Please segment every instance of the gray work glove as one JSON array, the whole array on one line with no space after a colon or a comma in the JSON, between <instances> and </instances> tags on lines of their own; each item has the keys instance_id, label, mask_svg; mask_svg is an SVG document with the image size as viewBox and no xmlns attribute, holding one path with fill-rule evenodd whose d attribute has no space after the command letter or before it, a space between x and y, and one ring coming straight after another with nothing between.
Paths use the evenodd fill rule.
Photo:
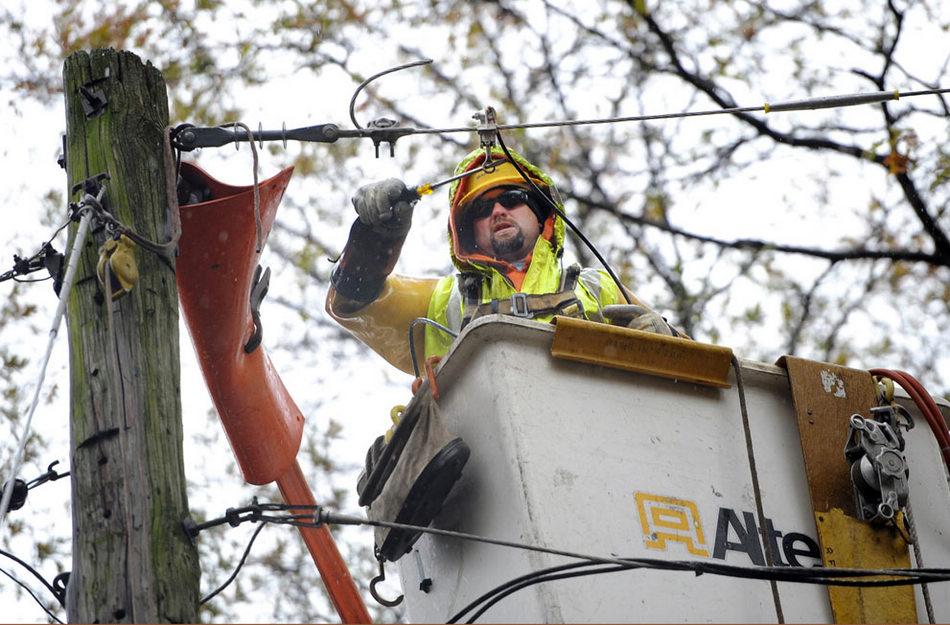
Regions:
<instances>
[{"instance_id":1,"label":"gray work glove","mask_svg":"<svg viewBox=\"0 0 950 625\"><path fill-rule=\"evenodd\" d=\"M673 330L659 314L645 307L636 305L608 305L603 308L603 313L615 325L625 326L634 329L669 336L674 336Z\"/></svg>"},{"instance_id":2,"label":"gray work glove","mask_svg":"<svg viewBox=\"0 0 950 625\"><path fill-rule=\"evenodd\" d=\"M410 229L413 209L413 204L403 198L409 194L406 185L399 179L391 178L386 180L369 184L358 189L352 200L353 205L359 217L360 221L369 226L377 233L389 237L398 237L405 236Z\"/></svg>"}]
</instances>

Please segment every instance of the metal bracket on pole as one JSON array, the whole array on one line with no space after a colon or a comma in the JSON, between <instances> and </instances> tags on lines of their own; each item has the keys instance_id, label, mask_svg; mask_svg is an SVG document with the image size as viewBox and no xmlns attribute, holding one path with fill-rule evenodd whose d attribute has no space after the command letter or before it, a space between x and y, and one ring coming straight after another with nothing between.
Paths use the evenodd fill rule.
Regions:
<instances>
[{"instance_id":1,"label":"metal bracket on pole","mask_svg":"<svg viewBox=\"0 0 950 625\"><path fill-rule=\"evenodd\" d=\"M109 79L111 74L110 69L107 67L102 77L88 81L78 87L78 91L81 97L81 102L86 119L90 119L96 117L103 113L108 103L108 99L102 89L99 85Z\"/></svg>"}]
</instances>

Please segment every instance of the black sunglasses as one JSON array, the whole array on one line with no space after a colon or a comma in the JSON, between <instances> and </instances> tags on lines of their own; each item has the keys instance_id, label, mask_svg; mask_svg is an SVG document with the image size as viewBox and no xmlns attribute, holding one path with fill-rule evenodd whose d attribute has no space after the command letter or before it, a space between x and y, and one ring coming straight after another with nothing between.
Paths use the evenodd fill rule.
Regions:
<instances>
[{"instance_id":1,"label":"black sunglasses","mask_svg":"<svg viewBox=\"0 0 950 625\"><path fill-rule=\"evenodd\" d=\"M473 220L481 219L490 215L494 207L495 203L501 204L505 209L511 209L523 204L529 204L530 193L525 190L516 188L507 190L493 198L479 198L473 201L470 207L466 212L469 217Z\"/></svg>"}]
</instances>

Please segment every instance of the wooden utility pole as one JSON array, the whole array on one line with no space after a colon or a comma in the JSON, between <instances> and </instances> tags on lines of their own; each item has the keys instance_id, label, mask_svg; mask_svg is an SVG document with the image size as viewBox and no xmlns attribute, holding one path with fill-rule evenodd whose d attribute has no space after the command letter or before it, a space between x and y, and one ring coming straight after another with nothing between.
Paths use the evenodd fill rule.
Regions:
<instances>
[{"instance_id":1,"label":"wooden utility pole","mask_svg":"<svg viewBox=\"0 0 950 625\"><path fill-rule=\"evenodd\" d=\"M66 598L69 622L197 622L199 568L197 553L180 524L188 511L182 452L177 290L173 264L140 247L134 251L141 279L131 292L116 302L107 302L96 278L97 251L107 234L96 229L84 248L75 284L68 301L71 420L71 467L73 534L73 566ZM70 187L100 173L109 174L104 207L126 226L153 242L169 241L175 201L166 182L167 155L165 144L168 113L165 83L159 71L130 53L109 50L75 53L65 61L64 75L67 121L66 160ZM109 305L113 318L111 334L107 322Z\"/></svg>"}]
</instances>

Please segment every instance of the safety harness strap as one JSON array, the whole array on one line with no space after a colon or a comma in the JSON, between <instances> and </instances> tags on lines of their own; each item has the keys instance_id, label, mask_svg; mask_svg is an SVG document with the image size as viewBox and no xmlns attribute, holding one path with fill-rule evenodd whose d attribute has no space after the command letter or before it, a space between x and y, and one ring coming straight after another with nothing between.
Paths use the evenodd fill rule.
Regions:
<instances>
[{"instance_id":1,"label":"safety harness strap","mask_svg":"<svg viewBox=\"0 0 950 625\"><path fill-rule=\"evenodd\" d=\"M563 272L559 291L555 293L541 294L514 293L509 299L496 299L481 304L481 289L484 278L481 274L474 272L459 273L458 283L463 299L463 316L461 327L465 328L472 319L489 314L504 314L529 319L542 315L555 314L581 318L584 316L584 306L574 293L580 273L580 266L574 263Z\"/></svg>"},{"instance_id":2,"label":"safety harness strap","mask_svg":"<svg viewBox=\"0 0 950 625\"><path fill-rule=\"evenodd\" d=\"M513 294L509 300L494 300L480 305L476 308L472 318L488 314L505 314L529 319L543 314L560 313L570 316L576 316L580 309L580 303L574 292L563 292L540 295L535 295L520 293Z\"/></svg>"}]
</instances>

